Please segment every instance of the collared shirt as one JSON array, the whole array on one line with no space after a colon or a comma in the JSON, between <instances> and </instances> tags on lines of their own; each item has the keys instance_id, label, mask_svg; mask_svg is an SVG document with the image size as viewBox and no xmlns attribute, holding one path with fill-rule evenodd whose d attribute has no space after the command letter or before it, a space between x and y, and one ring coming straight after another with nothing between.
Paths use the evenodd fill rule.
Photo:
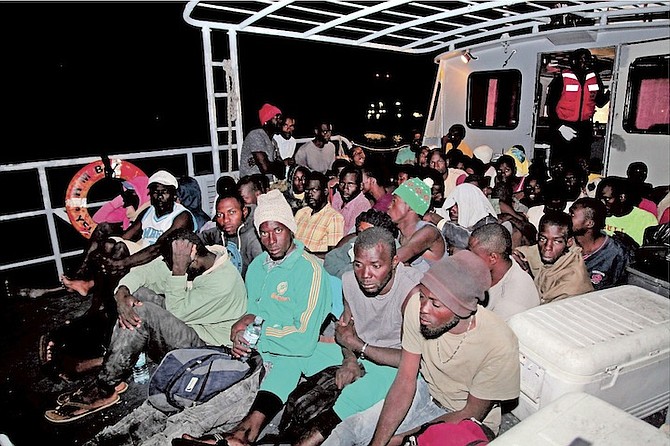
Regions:
<instances>
[{"instance_id":1,"label":"collared shirt","mask_svg":"<svg viewBox=\"0 0 670 446\"><path fill-rule=\"evenodd\" d=\"M297 227L296 238L304 243L307 248L312 252L327 252L330 246L335 246L344 235L344 217L328 203L318 212L312 214L312 208L308 207L304 207L297 212L295 216Z\"/></svg>"},{"instance_id":2,"label":"collared shirt","mask_svg":"<svg viewBox=\"0 0 670 446\"><path fill-rule=\"evenodd\" d=\"M344 217L344 233L347 234L351 232L355 225L356 219L361 213L371 209L371 204L362 192L361 192L354 198L350 201L345 203L339 191L334 194L332 202L332 207Z\"/></svg>"}]
</instances>

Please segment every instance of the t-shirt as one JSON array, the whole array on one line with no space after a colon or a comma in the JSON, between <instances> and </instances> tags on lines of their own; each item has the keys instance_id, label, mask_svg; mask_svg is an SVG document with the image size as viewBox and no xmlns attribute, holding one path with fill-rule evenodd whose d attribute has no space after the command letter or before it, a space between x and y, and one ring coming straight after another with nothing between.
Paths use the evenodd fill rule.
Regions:
<instances>
[{"instance_id":1,"label":"t-shirt","mask_svg":"<svg viewBox=\"0 0 670 446\"><path fill-rule=\"evenodd\" d=\"M347 234L351 233L353 229L355 229L356 218L362 213L370 209L371 207L369 200L365 197L364 193L361 192L355 197L347 203L344 202L341 195L338 190L333 196L332 207L342 215L344 219L344 233Z\"/></svg>"},{"instance_id":2,"label":"t-shirt","mask_svg":"<svg viewBox=\"0 0 670 446\"><path fill-rule=\"evenodd\" d=\"M594 252L588 255L583 256L585 264L595 290L605 289L625 283L626 279L626 268L629 258L627 251L621 244L614 239L607 236L605 242Z\"/></svg>"},{"instance_id":3,"label":"t-shirt","mask_svg":"<svg viewBox=\"0 0 670 446\"><path fill-rule=\"evenodd\" d=\"M243 142L240 157L240 177L248 175L257 174L261 173L252 152L262 152L266 153L267 157L270 162L274 161L278 152L276 145L270 138L264 129L258 128L249 132ZM272 174L267 174L268 178L272 181Z\"/></svg>"},{"instance_id":4,"label":"t-shirt","mask_svg":"<svg viewBox=\"0 0 670 446\"><path fill-rule=\"evenodd\" d=\"M330 169L335 160L336 150L335 146L331 141L324 144L323 148L320 148L315 145L313 141L308 141L299 147L296 152L294 159L296 164L306 166L311 170L323 173Z\"/></svg>"},{"instance_id":5,"label":"t-shirt","mask_svg":"<svg viewBox=\"0 0 670 446\"><path fill-rule=\"evenodd\" d=\"M489 299L486 308L492 311L506 321L513 315L534 307L540 305L540 299L532 277L525 271L512 259L512 265L499 282L492 286L488 291Z\"/></svg>"},{"instance_id":6,"label":"t-shirt","mask_svg":"<svg viewBox=\"0 0 670 446\"><path fill-rule=\"evenodd\" d=\"M650 226L654 226L658 224L656 216L637 207L633 207L633 210L628 214L620 217L614 216L610 216L606 218L605 232L609 235L613 235L615 231L619 231L628 235L640 245L643 245L644 230Z\"/></svg>"},{"instance_id":7,"label":"t-shirt","mask_svg":"<svg viewBox=\"0 0 670 446\"><path fill-rule=\"evenodd\" d=\"M502 319L489 310L479 306L475 315L475 326L468 331L461 334L446 333L435 339L428 340L421 334L419 319L420 301L418 293L411 297L405 310L402 345L403 349L415 354L421 354L420 372L428 385L431 396L443 406L452 411L461 410L466 404L469 394L483 400L502 401L517 398L520 393L520 371L518 338ZM501 409L496 405L483 422L495 432L498 431L501 419Z\"/></svg>"},{"instance_id":8,"label":"t-shirt","mask_svg":"<svg viewBox=\"0 0 670 446\"><path fill-rule=\"evenodd\" d=\"M411 289L418 284L423 275L420 271L399 263L396 270L391 289L387 294L371 297L367 296L361 291L353 271L346 272L342 277L343 294L349 305L355 322L356 331L359 337L365 341L376 346L394 348L401 348L401 337L402 317L401 306Z\"/></svg>"}]
</instances>

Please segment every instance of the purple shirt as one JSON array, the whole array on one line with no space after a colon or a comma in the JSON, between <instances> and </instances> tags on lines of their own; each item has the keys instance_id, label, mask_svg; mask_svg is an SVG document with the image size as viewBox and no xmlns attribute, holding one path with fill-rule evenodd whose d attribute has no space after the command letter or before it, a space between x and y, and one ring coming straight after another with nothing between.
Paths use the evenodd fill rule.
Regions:
<instances>
[{"instance_id":1,"label":"purple shirt","mask_svg":"<svg viewBox=\"0 0 670 446\"><path fill-rule=\"evenodd\" d=\"M392 195L391 193L387 193L382 197L374 204L372 208L378 211L385 212L387 212L392 200Z\"/></svg>"}]
</instances>

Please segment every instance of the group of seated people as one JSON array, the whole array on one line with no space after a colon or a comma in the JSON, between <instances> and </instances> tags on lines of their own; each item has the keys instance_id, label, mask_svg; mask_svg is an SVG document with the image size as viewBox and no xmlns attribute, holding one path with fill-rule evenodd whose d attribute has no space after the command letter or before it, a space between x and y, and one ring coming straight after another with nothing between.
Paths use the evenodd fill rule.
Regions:
<instances>
[{"instance_id":1,"label":"group of seated people","mask_svg":"<svg viewBox=\"0 0 670 446\"><path fill-rule=\"evenodd\" d=\"M324 173L296 163L288 165L286 179L273 181L264 173L219 178L212 218L203 218L200 198L193 211L177 193L185 181L161 169L147 179L148 205L112 239L102 224L92 239L81 269L64 279L64 285L85 294L92 293L109 326L108 345L95 379L80 389L60 396L58 407L45 413L47 420L64 424L116 404L141 351L156 361L173 349L213 345L228 345L236 358L250 353L243 331L258 315L265 320L257 348L268 368L248 413L233 430L196 437L186 433L173 444L251 445L280 410L301 378L338 364L336 383L342 391L334 406L313 419L298 444L397 444L425 423L438 420L452 422L473 417L497 432L501 422L501 403L519 397L518 340L505 322L516 314L536 306L625 283L627 265L636 246L642 246L646 228L668 221L668 195L659 201L645 180L645 165L631 165L628 178L602 177L573 160L555 160L547 170L542 162L528 162L520 145L494 159L491 147L479 146L468 156L453 145L435 148L417 147L414 163L387 165L365 161L365 151L359 146L356 157L338 157Z\"/></svg>"}]
</instances>

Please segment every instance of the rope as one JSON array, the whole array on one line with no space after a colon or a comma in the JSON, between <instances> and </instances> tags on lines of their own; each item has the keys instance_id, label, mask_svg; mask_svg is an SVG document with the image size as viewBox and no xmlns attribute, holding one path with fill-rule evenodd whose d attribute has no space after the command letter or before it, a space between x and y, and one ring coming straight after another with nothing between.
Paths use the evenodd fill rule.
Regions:
<instances>
[{"instance_id":1,"label":"rope","mask_svg":"<svg viewBox=\"0 0 670 446\"><path fill-rule=\"evenodd\" d=\"M225 58L222 63L226 85L226 90L228 94L227 101L228 152L228 171L233 171L233 164L232 135L233 133L232 128L233 124L237 119L237 110L239 102L239 95L234 86L232 73L234 73L231 60Z\"/></svg>"}]
</instances>

